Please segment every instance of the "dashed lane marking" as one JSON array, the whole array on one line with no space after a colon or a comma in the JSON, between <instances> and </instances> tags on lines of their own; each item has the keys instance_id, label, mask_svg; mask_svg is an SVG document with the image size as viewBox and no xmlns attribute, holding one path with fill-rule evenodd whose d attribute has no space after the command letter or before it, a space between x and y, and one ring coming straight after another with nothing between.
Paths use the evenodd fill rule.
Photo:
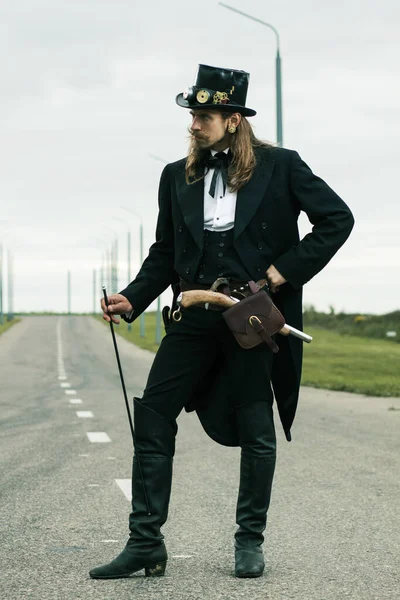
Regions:
<instances>
[{"instance_id":1,"label":"dashed lane marking","mask_svg":"<svg viewBox=\"0 0 400 600\"><path fill-rule=\"evenodd\" d=\"M61 382L60 385L61 388L70 388L71 386L71 384L66 382Z\"/></svg>"},{"instance_id":2,"label":"dashed lane marking","mask_svg":"<svg viewBox=\"0 0 400 600\"><path fill-rule=\"evenodd\" d=\"M93 416L94 416L92 411L76 411L76 415L80 418L93 418Z\"/></svg>"},{"instance_id":3,"label":"dashed lane marking","mask_svg":"<svg viewBox=\"0 0 400 600\"><path fill-rule=\"evenodd\" d=\"M131 501L132 498L131 491L132 482L131 479L116 479L115 481L122 491L128 500Z\"/></svg>"},{"instance_id":4,"label":"dashed lane marking","mask_svg":"<svg viewBox=\"0 0 400 600\"><path fill-rule=\"evenodd\" d=\"M76 390L65 390L65 394L70 395L74 395L76 394Z\"/></svg>"},{"instance_id":5,"label":"dashed lane marking","mask_svg":"<svg viewBox=\"0 0 400 600\"><path fill-rule=\"evenodd\" d=\"M108 433L102 432L87 432L87 435L90 442L95 443L104 443L111 442L111 440L107 434Z\"/></svg>"},{"instance_id":6,"label":"dashed lane marking","mask_svg":"<svg viewBox=\"0 0 400 600\"><path fill-rule=\"evenodd\" d=\"M81 404L84 402L81 399L77 398L72 398L74 399L70 399L69 402L71 404Z\"/></svg>"}]
</instances>

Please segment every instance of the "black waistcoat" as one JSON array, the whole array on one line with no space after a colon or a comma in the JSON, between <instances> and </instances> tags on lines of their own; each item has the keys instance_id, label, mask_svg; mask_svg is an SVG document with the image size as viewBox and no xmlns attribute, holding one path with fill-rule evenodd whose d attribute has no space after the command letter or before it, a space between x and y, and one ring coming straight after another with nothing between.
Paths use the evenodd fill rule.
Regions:
<instances>
[{"instance_id":1,"label":"black waistcoat","mask_svg":"<svg viewBox=\"0 0 400 600\"><path fill-rule=\"evenodd\" d=\"M208 230L204 230L204 238L203 253L201 259L199 268L195 278L196 283L211 284L219 277L225 277L237 281L247 281L251 278L242 263L233 245L233 228L223 232L213 232Z\"/></svg>"}]
</instances>

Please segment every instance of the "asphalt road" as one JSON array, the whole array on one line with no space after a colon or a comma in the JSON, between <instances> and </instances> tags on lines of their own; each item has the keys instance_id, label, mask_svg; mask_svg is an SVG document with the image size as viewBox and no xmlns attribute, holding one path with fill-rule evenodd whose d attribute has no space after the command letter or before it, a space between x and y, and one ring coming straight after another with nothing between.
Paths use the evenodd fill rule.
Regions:
<instances>
[{"instance_id":1,"label":"asphalt road","mask_svg":"<svg viewBox=\"0 0 400 600\"><path fill-rule=\"evenodd\" d=\"M109 328L87 317L33 317L24 319L0 337L0 380L1 570L0 597L6 599L105 599L234 600L244 598L255 600L397 600L400 596L399 553L399 449L400 399L375 398L303 388L291 444L286 442L277 419L278 461L265 545L267 569L262 579L240 580L233 577L233 541L240 452L215 445L203 432L194 414L180 416L170 516L164 531L170 557L165 578L146 578L141 573L127 580L99 581L89 579L88 570L112 559L126 543L129 502L116 480L130 479L132 446ZM141 394L153 356L118 338L129 398ZM89 441L88 432L108 434L110 441L101 443ZM77 416L77 411L85 411L86 418Z\"/></svg>"}]
</instances>

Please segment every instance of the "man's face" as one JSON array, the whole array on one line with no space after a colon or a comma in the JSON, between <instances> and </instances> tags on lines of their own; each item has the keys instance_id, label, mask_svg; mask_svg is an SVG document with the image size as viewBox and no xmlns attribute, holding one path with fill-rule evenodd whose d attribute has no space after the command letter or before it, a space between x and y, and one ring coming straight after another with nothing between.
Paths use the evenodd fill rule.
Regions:
<instances>
[{"instance_id":1,"label":"man's face","mask_svg":"<svg viewBox=\"0 0 400 600\"><path fill-rule=\"evenodd\" d=\"M205 149L220 145L228 140L229 135L227 131L228 121L224 119L219 111L217 110L196 109L190 111L192 118L192 122L190 127L190 131L196 145L200 148Z\"/></svg>"}]
</instances>

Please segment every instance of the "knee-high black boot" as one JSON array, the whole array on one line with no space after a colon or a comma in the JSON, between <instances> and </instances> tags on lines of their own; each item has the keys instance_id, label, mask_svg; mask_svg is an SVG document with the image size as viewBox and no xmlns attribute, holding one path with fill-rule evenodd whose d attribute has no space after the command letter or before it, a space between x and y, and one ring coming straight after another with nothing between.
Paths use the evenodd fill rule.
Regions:
<instances>
[{"instance_id":1,"label":"knee-high black boot","mask_svg":"<svg viewBox=\"0 0 400 600\"><path fill-rule=\"evenodd\" d=\"M240 577L256 577L261 576L264 570L264 559L261 546L264 540L263 532L266 526L267 512L269 507L275 464L275 456L260 457L242 451L240 471L240 482L236 518L239 527L235 534L235 576Z\"/></svg>"},{"instance_id":2,"label":"knee-high black boot","mask_svg":"<svg viewBox=\"0 0 400 600\"><path fill-rule=\"evenodd\" d=\"M157 413L146 407L136 398L135 411L136 454L133 459L132 478L132 509L129 519L130 537L124 549L112 562L94 569L89 573L92 578L107 579L128 577L138 571L145 569L146 576L158 576L164 574L168 557L160 529L167 519L172 477L172 465L174 452L176 428Z\"/></svg>"}]
</instances>

